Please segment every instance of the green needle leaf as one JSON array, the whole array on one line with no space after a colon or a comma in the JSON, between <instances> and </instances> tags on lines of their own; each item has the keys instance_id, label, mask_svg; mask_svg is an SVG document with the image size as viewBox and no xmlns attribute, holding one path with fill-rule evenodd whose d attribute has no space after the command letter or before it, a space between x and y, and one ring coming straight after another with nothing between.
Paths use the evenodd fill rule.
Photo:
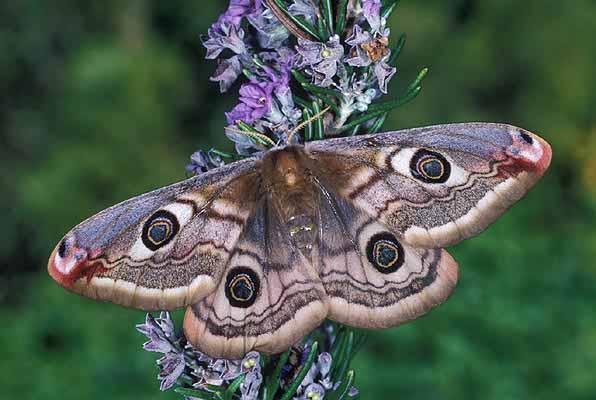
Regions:
<instances>
[{"instance_id":1,"label":"green needle leaf","mask_svg":"<svg viewBox=\"0 0 596 400\"><path fill-rule=\"evenodd\" d=\"M314 122L314 138L315 140L319 140L324 138L324 134L323 119L321 118L317 118ZM321 109L318 101L313 101L312 103L313 115L316 115L320 113Z\"/></svg>"},{"instance_id":2,"label":"green needle leaf","mask_svg":"<svg viewBox=\"0 0 596 400\"><path fill-rule=\"evenodd\" d=\"M308 110L312 114L311 104L306 100L296 95L293 95L293 99L295 103L299 105L299 106Z\"/></svg>"},{"instance_id":3,"label":"green needle leaf","mask_svg":"<svg viewBox=\"0 0 596 400\"><path fill-rule=\"evenodd\" d=\"M349 365L350 357L352 353L354 341L354 332L350 329L347 334L347 338L342 348L340 353L340 357L338 361L340 366L337 369L333 380L335 381L339 378L343 376Z\"/></svg>"},{"instance_id":4,"label":"green needle leaf","mask_svg":"<svg viewBox=\"0 0 596 400\"><path fill-rule=\"evenodd\" d=\"M291 353L291 350L288 350L281 355L275 368L274 372L270 376L268 382L265 387L263 395L263 400L269 400L274 398L278 388L279 390L281 373L284 366L287 362Z\"/></svg>"},{"instance_id":5,"label":"green needle leaf","mask_svg":"<svg viewBox=\"0 0 596 400\"><path fill-rule=\"evenodd\" d=\"M373 134L377 133L381 128L384 123L387 116L387 113L384 113L378 118L370 128L368 133Z\"/></svg>"},{"instance_id":6,"label":"green needle leaf","mask_svg":"<svg viewBox=\"0 0 596 400\"><path fill-rule=\"evenodd\" d=\"M338 18L335 32L342 37L346 22L346 17L348 4L349 0L339 0L338 7Z\"/></svg>"},{"instance_id":7,"label":"green needle leaf","mask_svg":"<svg viewBox=\"0 0 596 400\"><path fill-rule=\"evenodd\" d=\"M403 96L397 99L388 101L386 102L373 104L368 107L368 112L373 114L381 111L385 112L389 111L410 101L417 96L421 89L421 83L428 73L429 69L424 67L418 74L412 83L407 87L406 92Z\"/></svg>"},{"instance_id":8,"label":"green needle leaf","mask_svg":"<svg viewBox=\"0 0 596 400\"><path fill-rule=\"evenodd\" d=\"M224 400L232 400L234 395L238 389L240 385L244 382L246 375L247 374L242 374L233 381L228 387L224 393Z\"/></svg>"},{"instance_id":9,"label":"green needle leaf","mask_svg":"<svg viewBox=\"0 0 596 400\"><path fill-rule=\"evenodd\" d=\"M311 141L313 136L313 132L312 123L309 123L305 126L304 131L304 140L307 141ZM302 112L303 116L303 121L308 121L311 117L312 116L308 110L309 109L303 108Z\"/></svg>"},{"instance_id":10,"label":"green needle leaf","mask_svg":"<svg viewBox=\"0 0 596 400\"><path fill-rule=\"evenodd\" d=\"M407 34L402 34L398 39L398 41L395 47L392 51L389 59L388 64L392 66L396 66L397 60L403 49L405 45L407 36L405 35Z\"/></svg>"},{"instance_id":11,"label":"green needle leaf","mask_svg":"<svg viewBox=\"0 0 596 400\"><path fill-rule=\"evenodd\" d=\"M205 400L209 400L216 399L218 398L215 393L194 389L178 387L174 389L175 392L183 396L193 397Z\"/></svg>"},{"instance_id":12,"label":"green needle leaf","mask_svg":"<svg viewBox=\"0 0 596 400\"><path fill-rule=\"evenodd\" d=\"M215 154L223 158L235 159L235 157L233 154L226 152L213 148L211 148L210 151Z\"/></svg>"},{"instance_id":13,"label":"green needle leaf","mask_svg":"<svg viewBox=\"0 0 596 400\"><path fill-rule=\"evenodd\" d=\"M305 32L313 38L319 41L323 41L323 39L316 30L314 26L313 26L301 17L292 15L289 11L285 3L281 0L271 0L283 13L288 20L301 30ZM302 37L302 35L297 34L297 36ZM290 28L285 24L283 25Z\"/></svg>"},{"instance_id":14,"label":"green needle leaf","mask_svg":"<svg viewBox=\"0 0 596 400\"><path fill-rule=\"evenodd\" d=\"M321 0L322 16L326 26L327 27L328 37L333 34L334 30L333 23L333 7L331 3L331 0Z\"/></svg>"},{"instance_id":15,"label":"green needle leaf","mask_svg":"<svg viewBox=\"0 0 596 400\"><path fill-rule=\"evenodd\" d=\"M365 114L338 129L338 133L344 132L350 129L355 126L363 123L375 118L392 109L403 105L411 101L418 95L421 90L421 86L419 86L406 95L395 100L384 103L378 104L380 110Z\"/></svg>"},{"instance_id":16,"label":"green needle leaf","mask_svg":"<svg viewBox=\"0 0 596 400\"><path fill-rule=\"evenodd\" d=\"M333 391L328 393L325 397L326 400L335 400L346 399L350 388L352 387L355 379L355 374L353 370L347 372L344 378L343 378L339 387Z\"/></svg>"},{"instance_id":17,"label":"green needle leaf","mask_svg":"<svg viewBox=\"0 0 596 400\"><path fill-rule=\"evenodd\" d=\"M407 89L407 93L412 91L416 89L418 87L420 87L422 80L425 78L429 71L429 68L425 67L418 74L414 81L409 85Z\"/></svg>"},{"instance_id":18,"label":"green needle leaf","mask_svg":"<svg viewBox=\"0 0 596 400\"><path fill-rule=\"evenodd\" d=\"M392 13L399 2L399 0L390 0L388 1L383 1L382 3L381 14L382 18L383 18L387 19L391 14Z\"/></svg>"},{"instance_id":19,"label":"green needle leaf","mask_svg":"<svg viewBox=\"0 0 596 400\"><path fill-rule=\"evenodd\" d=\"M291 72L294 77L301 85L304 89L313 93L317 93L334 96L341 100L344 98L341 92L327 88L318 86L311 84L307 78L301 73L298 70L294 69Z\"/></svg>"},{"instance_id":20,"label":"green needle leaf","mask_svg":"<svg viewBox=\"0 0 596 400\"><path fill-rule=\"evenodd\" d=\"M333 375L335 370L340 366L337 362L341 354L341 349L342 349L347 338L346 334L346 329L341 326L338 331L336 339L330 352L332 358L332 362L331 373Z\"/></svg>"}]
</instances>

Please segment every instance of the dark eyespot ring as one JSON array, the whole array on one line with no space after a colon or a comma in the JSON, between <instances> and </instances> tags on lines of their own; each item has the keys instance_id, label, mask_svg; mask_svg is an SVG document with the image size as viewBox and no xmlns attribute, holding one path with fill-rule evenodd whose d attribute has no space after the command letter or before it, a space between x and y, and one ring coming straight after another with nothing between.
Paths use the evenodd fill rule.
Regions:
<instances>
[{"instance_id":1,"label":"dark eyespot ring","mask_svg":"<svg viewBox=\"0 0 596 400\"><path fill-rule=\"evenodd\" d=\"M158 210L144 224L142 231L142 241L147 248L154 251L168 244L178 232L180 227L176 216L171 212L164 210Z\"/></svg>"},{"instance_id":2,"label":"dark eyespot ring","mask_svg":"<svg viewBox=\"0 0 596 400\"><path fill-rule=\"evenodd\" d=\"M532 145L533 143L533 138L525 132L520 132L520 136L522 140L528 144Z\"/></svg>"},{"instance_id":3,"label":"dark eyespot ring","mask_svg":"<svg viewBox=\"0 0 596 400\"><path fill-rule=\"evenodd\" d=\"M427 183L443 183L447 181L450 175L451 169L450 163L447 161L445 157L438 153L427 149L419 149L413 156L410 162L410 169L412 176L421 181Z\"/></svg>"},{"instance_id":4,"label":"dark eyespot ring","mask_svg":"<svg viewBox=\"0 0 596 400\"><path fill-rule=\"evenodd\" d=\"M260 287L260 281L258 276L252 269L245 267L235 267L227 274L225 288L225 294L232 306L237 307L246 308L254 304L259 293Z\"/></svg>"},{"instance_id":5,"label":"dark eyespot ring","mask_svg":"<svg viewBox=\"0 0 596 400\"><path fill-rule=\"evenodd\" d=\"M374 234L369 240L366 249L366 254L369 261L380 273L387 274L397 271L403 264L405 260L405 253L403 247L399 242L394 235L388 232Z\"/></svg>"}]
</instances>

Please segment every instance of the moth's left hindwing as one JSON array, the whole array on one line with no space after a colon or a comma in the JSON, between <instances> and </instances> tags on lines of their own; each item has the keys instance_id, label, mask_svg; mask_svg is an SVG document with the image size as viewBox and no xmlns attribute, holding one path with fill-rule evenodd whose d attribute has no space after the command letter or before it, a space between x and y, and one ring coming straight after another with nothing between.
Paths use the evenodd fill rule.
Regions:
<instances>
[{"instance_id":1,"label":"moth's left hindwing","mask_svg":"<svg viewBox=\"0 0 596 400\"><path fill-rule=\"evenodd\" d=\"M48 264L49 274L65 288L92 298L109 301L126 306L148 310L172 309L192 304L215 289L231 252L250 215L254 212L258 177L258 161L250 159L233 164L123 202L101 212L78 225L63 238L53 251Z\"/></svg>"}]
</instances>

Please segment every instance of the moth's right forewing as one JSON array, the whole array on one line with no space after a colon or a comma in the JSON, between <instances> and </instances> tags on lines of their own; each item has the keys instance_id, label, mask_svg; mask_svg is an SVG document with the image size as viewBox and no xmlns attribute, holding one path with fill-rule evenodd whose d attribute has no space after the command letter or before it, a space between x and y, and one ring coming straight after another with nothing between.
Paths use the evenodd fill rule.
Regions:
<instances>
[{"instance_id":1,"label":"moth's right forewing","mask_svg":"<svg viewBox=\"0 0 596 400\"><path fill-rule=\"evenodd\" d=\"M412 246L435 248L452 245L483 230L529 190L540 178L548 167L551 159L551 149L546 141L532 133L509 125L482 123L443 125L358 137L343 138L307 143L306 150L325 184L400 235Z\"/></svg>"}]
</instances>

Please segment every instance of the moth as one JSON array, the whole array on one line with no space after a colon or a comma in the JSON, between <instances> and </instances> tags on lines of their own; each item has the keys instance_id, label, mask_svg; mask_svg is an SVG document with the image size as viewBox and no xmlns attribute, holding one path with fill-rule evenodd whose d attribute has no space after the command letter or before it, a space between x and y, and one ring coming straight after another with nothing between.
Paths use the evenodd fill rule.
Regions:
<instances>
[{"instance_id":1,"label":"moth","mask_svg":"<svg viewBox=\"0 0 596 400\"><path fill-rule=\"evenodd\" d=\"M550 144L535 134L510 125L485 123L465 123L418 128L363 136L336 138L278 147L120 203L84 221L67 233L50 255L48 272L61 286L85 296L143 310L170 310L185 306L184 331L189 341L204 353L217 358L240 358L250 350L277 354L289 348L328 318L358 328L389 328L416 318L447 300L458 280L458 264L443 248L480 233L526 193L546 171L552 158Z\"/></svg>"}]
</instances>

